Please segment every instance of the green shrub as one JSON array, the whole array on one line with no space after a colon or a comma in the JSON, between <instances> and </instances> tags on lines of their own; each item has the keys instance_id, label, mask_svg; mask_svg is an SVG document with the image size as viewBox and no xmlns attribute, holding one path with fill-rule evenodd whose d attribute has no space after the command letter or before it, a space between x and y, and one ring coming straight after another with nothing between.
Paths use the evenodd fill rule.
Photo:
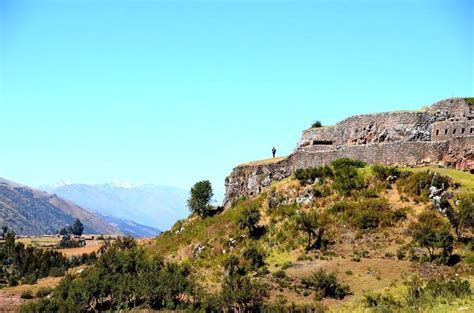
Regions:
<instances>
[{"instance_id":1,"label":"green shrub","mask_svg":"<svg viewBox=\"0 0 474 313\"><path fill-rule=\"evenodd\" d=\"M398 301L390 294L372 293L364 295L364 302L365 306L377 312L392 312L396 311L402 307L402 304Z\"/></svg>"},{"instance_id":2,"label":"green shrub","mask_svg":"<svg viewBox=\"0 0 474 313\"><path fill-rule=\"evenodd\" d=\"M386 199L380 198L382 199L365 199L360 202L343 200L335 203L329 208L329 212L338 216L342 221L351 225L352 226L362 230L371 230L380 227L386 227L390 226L406 217L406 213L404 209L391 210L389 203Z\"/></svg>"},{"instance_id":3,"label":"green shrub","mask_svg":"<svg viewBox=\"0 0 474 313\"><path fill-rule=\"evenodd\" d=\"M420 199L425 201L428 200L429 188L432 186L439 188L447 189L450 185L450 179L435 172L425 171L412 173L410 172L403 172L400 179L397 182L397 187L399 191L406 194Z\"/></svg>"},{"instance_id":4,"label":"green shrub","mask_svg":"<svg viewBox=\"0 0 474 313\"><path fill-rule=\"evenodd\" d=\"M325 237L326 226L328 222L326 216L318 213L313 210L308 212L301 212L298 216L296 222L297 229L305 233L308 239L306 247L307 250L313 249L319 249L327 245L329 241Z\"/></svg>"},{"instance_id":5,"label":"green shrub","mask_svg":"<svg viewBox=\"0 0 474 313\"><path fill-rule=\"evenodd\" d=\"M32 291L28 289L28 290L23 291L20 296L20 298L25 299L32 299L34 298L33 293Z\"/></svg>"},{"instance_id":6,"label":"green shrub","mask_svg":"<svg viewBox=\"0 0 474 313\"><path fill-rule=\"evenodd\" d=\"M22 283L25 284L35 284L37 282L38 276L34 273L29 273L25 276L24 277Z\"/></svg>"},{"instance_id":7,"label":"green shrub","mask_svg":"<svg viewBox=\"0 0 474 313\"><path fill-rule=\"evenodd\" d=\"M260 229L258 225L258 221L259 222L261 217L260 212L258 205L259 204L253 203L253 205L246 206L242 211L237 221L240 228L241 229L248 229L250 236L254 236L258 235Z\"/></svg>"},{"instance_id":8,"label":"green shrub","mask_svg":"<svg viewBox=\"0 0 474 313\"><path fill-rule=\"evenodd\" d=\"M297 169L294 174L296 179L298 179L302 185L305 185L314 183L317 178L322 179L326 178L333 177L333 173L332 168L326 165L324 166L320 166L311 168L301 169Z\"/></svg>"},{"instance_id":9,"label":"green shrub","mask_svg":"<svg viewBox=\"0 0 474 313\"><path fill-rule=\"evenodd\" d=\"M436 301L440 299L449 300L455 298L462 298L473 294L469 282L456 277L457 278L449 277L441 277L432 279L427 282L424 287L422 281L418 277L414 277L413 279L407 282L408 288L406 298L406 305L412 307L423 307L425 303Z\"/></svg>"},{"instance_id":10,"label":"green shrub","mask_svg":"<svg viewBox=\"0 0 474 313\"><path fill-rule=\"evenodd\" d=\"M290 217L296 214L298 207L299 206L295 203L292 204L282 205L277 206L276 213L280 216L285 218Z\"/></svg>"},{"instance_id":11,"label":"green shrub","mask_svg":"<svg viewBox=\"0 0 474 313\"><path fill-rule=\"evenodd\" d=\"M412 225L412 236L415 242L420 246L427 249L430 260L434 260L436 249L442 249L442 256L446 261L453 251L454 239L450 232L449 226L445 220L436 212L431 210L426 210L419 215L418 222Z\"/></svg>"},{"instance_id":12,"label":"green shrub","mask_svg":"<svg viewBox=\"0 0 474 313\"><path fill-rule=\"evenodd\" d=\"M376 312L417 312L424 311L431 306L440 303L445 303L454 299L462 299L473 294L469 282L460 278L446 277L437 278L430 280L425 284L417 277L414 277L407 282L407 291L403 299L397 300L391 294L373 293L365 295L364 302L365 306Z\"/></svg>"},{"instance_id":13,"label":"green shrub","mask_svg":"<svg viewBox=\"0 0 474 313\"><path fill-rule=\"evenodd\" d=\"M313 122L311 127L314 128L318 128L322 127L322 123L318 120L317 120Z\"/></svg>"},{"instance_id":14,"label":"green shrub","mask_svg":"<svg viewBox=\"0 0 474 313\"><path fill-rule=\"evenodd\" d=\"M327 297L337 299L342 299L349 294L349 286L339 284L335 273L326 273L326 271L322 269L315 272L314 272L308 277L302 279L302 283L305 288L314 290L321 298Z\"/></svg>"},{"instance_id":15,"label":"green shrub","mask_svg":"<svg viewBox=\"0 0 474 313\"><path fill-rule=\"evenodd\" d=\"M36 292L36 297L41 298L45 297L52 293L53 289L50 287L40 287Z\"/></svg>"},{"instance_id":16,"label":"green shrub","mask_svg":"<svg viewBox=\"0 0 474 313\"><path fill-rule=\"evenodd\" d=\"M457 278L436 278L429 281L425 286L424 291L428 295L435 298L444 297L448 297L460 298L471 294L471 288L469 282L456 277Z\"/></svg>"},{"instance_id":17,"label":"green shrub","mask_svg":"<svg viewBox=\"0 0 474 313\"><path fill-rule=\"evenodd\" d=\"M356 167L352 166L343 166L338 168L334 171L333 188L337 190L339 194L344 195L342 196L347 196L351 195L353 191L359 190L365 187L364 179L358 172Z\"/></svg>"},{"instance_id":18,"label":"green shrub","mask_svg":"<svg viewBox=\"0 0 474 313\"><path fill-rule=\"evenodd\" d=\"M285 279L287 277L286 272L282 269L281 269L277 271L272 274L273 277L277 279Z\"/></svg>"},{"instance_id":19,"label":"green shrub","mask_svg":"<svg viewBox=\"0 0 474 313\"><path fill-rule=\"evenodd\" d=\"M49 276L56 277L60 277L64 275L65 271L65 269L61 267L54 267L49 270Z\"/></svg>"},{"instance_id":20,"label":"green shrub","mask_svg":"<svg viewBox=\"0 0 474 313\"><path fill-rule=\"evenodd\" d=\"M400 171L399 169L395 167L385 166L378 164L376 164L371 167L375 177L379 180L384 181L390 176L395 177L399 177L400 175Z\"/></svg>"},{"instance_id":21,"label":"green shrub","mask_svg":"<svg viewBox=\"0 0 474 313\"><path fill-rule=\"evenodd\" d=\"M251 270L257 270L265 265L265 255L262 250L258 248L253 246L253 247L246 248L243 252L242 256L249 264Z\"/></svg>"},{"instance_id":22,"label":"green shrub","mask_svg":"<svg viewBox=\"0 0 474 313\"><path fill-rule=\"evenodd\" d=\"M368 164L364 162L359 160L356 160L348 158L339 158L341 159L337 159L331 162L331 166L336 170L349 167L362 168L366 166Z\"/></svg>"}]
</instances>

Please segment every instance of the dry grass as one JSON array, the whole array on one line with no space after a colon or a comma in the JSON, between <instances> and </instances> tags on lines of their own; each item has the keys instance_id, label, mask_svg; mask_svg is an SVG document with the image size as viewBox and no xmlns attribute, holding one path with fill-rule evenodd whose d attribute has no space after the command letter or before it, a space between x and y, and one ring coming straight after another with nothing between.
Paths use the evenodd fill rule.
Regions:
<instances>
[{"instance_id":1,"label":"dry grass","mask_svg":"<svg viewBox=\"0 0 474 313\"><path fill-rule=\"evenodd\" d=\"M46 237L37 236L33 237L27 238L22 238L16 239L16 242L20 242L24 244L26 246L31 246L39 248L53 247L57 245L60 242L61 238L55 237Z\"/></svg>"},{"instance_id":2,"label":"dry grass","mask_svg":"<svg viewBox=\"0 0 474 313\"><path fill-rule=\"evenodd\" d=\"M40 279L39 279L36 284L31 285L27 284L24 284L12 287L8 287L1 290L5 292L16 295L20 295L25 291L30 290L35 294L37 290L43 287L51 287L53 288L57 286L62 278L63 277L48 277Z\"/></svg>"},{"instance_id":3,"label":"dry grass","mask_svg":"<svg viewBox=\"0 0 474 313\"><path fill-rule=\"evenodd\" d=\"M249 166L253 166L266 165L270 164L277 163L284 160L288 158L288 156L281 156L283 157L278 157L267 159L254 161L240 164L236 167Z\"/></svg>"}]
</instances>

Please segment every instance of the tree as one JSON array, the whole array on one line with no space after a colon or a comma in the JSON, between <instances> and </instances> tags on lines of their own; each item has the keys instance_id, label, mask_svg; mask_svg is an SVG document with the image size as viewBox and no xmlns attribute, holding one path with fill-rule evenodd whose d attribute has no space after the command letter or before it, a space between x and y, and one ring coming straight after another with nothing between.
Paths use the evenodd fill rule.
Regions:
<instances>
[{"instance_id":1,"label":"tree","mask_svg":"<svg viewBox=\"0 0 474 313\"><path fill-rule=\"evenodd\" d=\"M265 255L261 250L256 247L252 246L244 250L242 256L243 254L244 259L249 262L250 268L253 270L257 270L265 265Z\"/></svg>"},{"instance_id":2,"label":"tree","mask_svg":"<svg viewBox=\"0 0 474 313\"><path fill-rule=\"evenodd\" d=\"M470 229L471 233L474 229L474 194L467 194L460 196L457 202L457 208L453 208L445 198L442 198L441 205L446 211L446 215L454 229L459 240L463 239L463 232Z\"/></svg>"},{"instance_id":3,"label":"tree","mask_svg":"<svg viewBox=\"0 0 474 313\"><path fill-rule=\"evenodd\" d=\"M213 192L211 183L207 180L201 181L196 183L191 189L190 193L190 197L187 203L189 208L191 212L196 213L203 218L209 216L212 209L210 203L213 196Z\"/></svg>"},{"instance_id":4,"label":"tree","mask_svg":"<svg viewBox=\"0 0 474 313\"><path fill-rule=\"evenodd\" d=\"M321 248L323 242L323 238L325 230L323 219L317 212L313 211L307 213L302 211L297 218L297 225L298 229L306 233L308 237L308 241L306 249L309 250L312 248L316 248L317 249Z\"/></svg>"},{"instance_id":5,"label":"tree","mask_svg":"<svg viewBox=\"0 0 474 313\"><path fill-rule=\"evenodd\" d=\"M350 293L348 285L342 285L338 282L337 278L336 273L328 273L323 269L319 269L318 271L314 272L308 277L302 278L302 282L306 289L314 289L319 297L319 298L323 298L328 297L336 299L342 299Z\"/></svg>"},{"instance_id":6,"label":"tree","mask_svg":"<svg viewBox=\"0 0 474 313\"><path fill-rule=\"evenodd\" d=\"M255 236L257 235L259 230L258 223L260 220L261 216L258 207L254 206L250 206L244 208L239 218L238 219L238 224L241 230L246 228L248 229L251 236Z\"/></svg>"},{"instance_id":7,"label":"tree","mask_svg":"<svg viewBox=\"0 0 474 313\"><path fill-rule=\"evenodd\" d=\"M248 276L235 275L233 276L226 276L222 284L222 298L228 309L228 312L260 312L264 302L264 300L269 296L268 285L256 281L252 281Z\"/></svg>"},{"instance_id":8,"label":"tree","mask_svg":"<svg viewBox=\"0 0 474 313\"><path fill-rule=\"evenodd\" d=\"M76 235L77 236L81 236L83 234L84 228L84 227L79 218L77 218L72 226L71 225L71 230L72 234Z\"/></svg>"},{"instance_id":9,"label":"tree","mask_svg":"<svg viewBox=\"0 0 474 313\"><path fill-rule=\"evenodd\" d=\"M449 226L435 211L427 210L422 212L418 218L418 222L413 225L413 231L412 235L414 240L422 247L426 248L429 254L430 260L434 259L436 248L441 248L443 257L448 257L452 254L454 240L449 230Z\"/></svg>"}]
</instances>

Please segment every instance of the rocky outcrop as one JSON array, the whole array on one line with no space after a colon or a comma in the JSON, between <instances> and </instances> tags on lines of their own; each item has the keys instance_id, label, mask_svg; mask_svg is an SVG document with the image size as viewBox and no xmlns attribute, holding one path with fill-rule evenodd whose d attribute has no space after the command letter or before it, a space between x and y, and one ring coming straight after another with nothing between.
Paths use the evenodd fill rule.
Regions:
<instances>
[{"instance_id":1,"label":"rocky outcrop","mask_svg":"<svg viewBox=\"0 0 474 313\"><path fill-rule=\"evenodd\" d=\"M297 169L323 165L342 157L346 157L362 160L369 163L379 163L389 165L396 165L415 166L436 164L466 171L474 171L474 116L473 109L464 98L454 98L438 102L422 111L384 113L354 116L346 119L332 127L311 128L304 131L295 151L287 158L281 161L252 165L238 165L226 179L226 197L223 205L229 205L236 197L257 195L274 181L280 180L289 176Z\"/></svg>"}]
</instances>

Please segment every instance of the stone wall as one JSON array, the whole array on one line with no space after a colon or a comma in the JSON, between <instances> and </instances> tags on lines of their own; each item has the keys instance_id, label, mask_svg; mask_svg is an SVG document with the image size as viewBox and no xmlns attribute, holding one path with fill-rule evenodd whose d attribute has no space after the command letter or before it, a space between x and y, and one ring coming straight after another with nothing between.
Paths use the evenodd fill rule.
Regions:
<instances>
[{"instance_id":1,"label":"stone wall","mask_svg":"<svg viewBox=\"0 0 474 313\"><path fill-rule=\"evenodd\" d=\"M311 128L304 131L295 151L302 150L308 151L325 150L325 147L311 148L312 145L319 145L318 141L322 140L332 144L335 148L345 146L404 141L421 141L444 140L455 137L471 135L470 128L474 121L474 108L467 103L464 98L453 98L438 102L431 106L419 111L406 111L370 114L352 116L338 123L332 128ZM435 123L445 122L442 132L433 131ZM464 125L465 130L463 134L461 123L464 119L468 121ZM446 128L448 128L446 137L444 133Z\"/></svg>"},{"instance_id":2,"label":"stone wall","mask_svg":"<svg viewBox=\"0 0 474 313\"><path fill-rule=\"evenodd\" d=\"M296 169L320 166L342 157L347 157L364 161L368 163L379 163L387 165L412 166L433 165L433 164L451 167L463 170L474 170L474 136L454 138L446 141L439 141L433 142L425 141L382 143L374 143L366 145L355 145L331 150L310 152L306 151L299 151L291 155L286 159L276 163L253 166L244 166L236 167L226 179L226 197L223 205L229 205L233 199L243 196L255 196L264 188L270 186L272 182L283 179L291 175Z\"/></svg>"},{"instance_id":3,"label":"stone wall","mask_svg":"<svg viewBox=\"0 0 474 313\"><path fill-rule=\"evenodd\" d=\"M474 135L474 120L469 120L464 117L459 118L455 118L448 120L433 123L431 139L434 141L438 141L447 140L451 138L462 137L470 135Z\"/></svg>"},{"instance_id":4,"label":"stone wall","mask_svg":"<svg viewBox=\"0 0 474 313\"><path fill-rule=\"evenodd\" d=\"M314 145L315 141L332 142L336 136L335 132L336 128L333 126L327 126L323 127L315 128L310 128L304 131L301 137L300 141L297 145L297 147L306 147Z\"/></svg>"},{"instance_id":5,"label":"stone wall","mask_svg":"<svg viewBox=\"0 0 474 313\"><path fill-rule=\"evenodd\" d=\"M347 119L337 124L337 136L336 143L339 145L358 145L362 144L421 140L425 141L430 140L430 126L434 119L431 115L421 112L395 112L391 113L383 113L379 114L355 116Z\"/></svg>"}]
</instances>

